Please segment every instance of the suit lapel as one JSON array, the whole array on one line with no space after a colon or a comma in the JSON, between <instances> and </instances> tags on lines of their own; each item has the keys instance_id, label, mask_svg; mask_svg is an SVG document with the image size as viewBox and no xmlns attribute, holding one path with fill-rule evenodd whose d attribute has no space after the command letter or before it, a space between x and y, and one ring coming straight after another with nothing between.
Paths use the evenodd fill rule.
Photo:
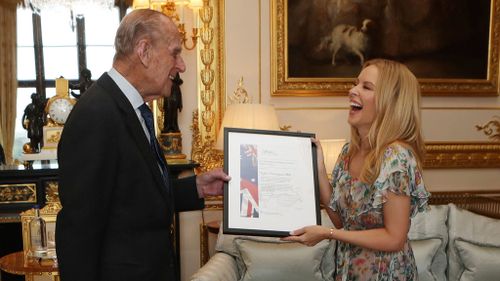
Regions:
<instances>
[{"instance_id":1,"label":"suit lapel","mask_svg":"<svg viewBox=\"0 0 500 281\"><path fill-rule=\"evenodd\" d=\"M105 92L110 94L113 99L124 116L124 121L135 141L140 152L147 164L153 175L154 180L158 189L167 202L167 206L171 207L171 197L164 185L164 182L156 159L151 152L148 139L145 135L144 131L132 106L124 94L112 79L106 73L96 82L106 90Z\"/></svg>"}]
</instances>

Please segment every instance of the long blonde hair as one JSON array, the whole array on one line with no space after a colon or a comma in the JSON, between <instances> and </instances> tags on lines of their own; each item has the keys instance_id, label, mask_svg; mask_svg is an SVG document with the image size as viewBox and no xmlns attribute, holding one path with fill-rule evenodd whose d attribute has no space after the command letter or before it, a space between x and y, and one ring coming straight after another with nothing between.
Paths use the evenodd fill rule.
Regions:
<instances>
[{"instance_id":1,"label":"long blonde hair","mask_svg":"<svg viewBox=\"0 0 500 281\"><path fill-rule=\"evenodd\" d=\"M379 175L385 151L388 146L396 142L401 144L410 148L416 158L417 164L420 170L425 152L425 148L421 131L420 88L418 81L412 72L404 65L394 61L383 59L374 59L366 62L363 66L363 69L372 65L378 68L378 78L376 82L375 92L376 116L372 124L368 134L368 140L370 149L360 175L360 180L371 185ZM351 126L351 142L347 156L351 156L360 150L361 140L357 129Z\"/></svg>"}]
</instances>

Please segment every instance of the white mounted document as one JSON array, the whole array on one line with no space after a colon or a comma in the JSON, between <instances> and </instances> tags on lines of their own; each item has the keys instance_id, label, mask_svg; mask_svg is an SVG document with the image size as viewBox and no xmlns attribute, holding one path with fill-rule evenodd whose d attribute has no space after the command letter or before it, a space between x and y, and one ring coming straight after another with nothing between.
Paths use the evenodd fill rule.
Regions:
<instances>
[{"instance_id":1,"label":"white mounted document","mask_svg":"<svg viewBox=\"0 0 500 281\"><path fill-rule=\"evenodd\" d=\"M290 231L309 225L320 225L319 189L317 181L316 148L310 140L315 134L287 132L224 128L224 171L233 178L224 186L224 215L223 232L233 234L276 236L288 236Z\"/></svg>"}]
</instances>

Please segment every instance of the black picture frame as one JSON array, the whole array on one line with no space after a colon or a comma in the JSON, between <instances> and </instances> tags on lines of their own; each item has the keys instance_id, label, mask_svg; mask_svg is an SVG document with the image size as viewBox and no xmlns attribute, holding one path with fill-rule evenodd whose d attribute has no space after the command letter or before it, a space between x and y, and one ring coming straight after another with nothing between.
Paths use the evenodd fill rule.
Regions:
<instances>
[{"instance_id":1,"label":"black picture frame","mask_svg":"<svg viewBox=\"0 0 500 281\"><path fill-rule=\"evenodd\" d=\"M231 234L282 237L290 235L290 231L309 225L321 224L316 148L310 139L316 136L311 133L307 133L231 128L224 128L224 171L233 178L224 186L223 234Z\"/></svg>"}]
</instances>

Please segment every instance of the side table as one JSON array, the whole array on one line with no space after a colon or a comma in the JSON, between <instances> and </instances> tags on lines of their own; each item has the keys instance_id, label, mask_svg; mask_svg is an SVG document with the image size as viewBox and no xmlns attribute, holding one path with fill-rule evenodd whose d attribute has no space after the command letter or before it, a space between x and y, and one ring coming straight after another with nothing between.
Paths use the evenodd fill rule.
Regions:
<instances>
[{"instance_id":1,"label":"side table","mask_svg":"<svg viewBox=\"0 0 500 281\"><path fill-rule=\"evenodd\" d=\"M209 246L209 233L216 234L220 233L219 232L221 221L219 220L215 220L217 221L211 221L204 224L200 224L200 266L203 266L210 259Z\"/></svg>"},{"instance_id":2,"label":"side table","mask_svg":"<svg viewBox=\"0 0 500 281\"><path fill-rule=\"evenodd\" d=\"M52 275L54 281L60 281L59 277L58 268L51 265L41 265L38 263L25 263L24 254L21 250L7 255L0 258L0 269L8 273L19 275L24 275L27 277L32 277L32 276L45 274ZM27 278L28 281L33 279Z\"/></svg>"}]
</instances>

